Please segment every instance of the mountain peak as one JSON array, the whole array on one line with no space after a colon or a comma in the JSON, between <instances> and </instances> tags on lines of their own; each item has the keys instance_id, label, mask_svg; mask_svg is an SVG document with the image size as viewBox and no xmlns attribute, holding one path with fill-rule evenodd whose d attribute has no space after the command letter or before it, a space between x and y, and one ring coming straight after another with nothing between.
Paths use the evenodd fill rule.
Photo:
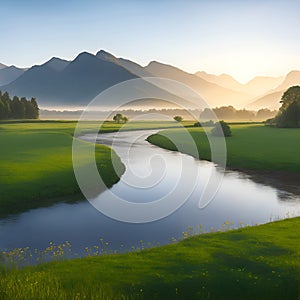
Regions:
<instances>
[{"instance_id":1,"label":"mountain peak","mask_svg":"<svg viewBox=\"0 0 300 300\"><path fill-rule=\"evenodd\" d=\"M56 57L52 57L50 60L43 64L45 66L47 66L56 71L62 71L70 62L66 60L61 59Z\"/></svg>"},{"instance_id":2,"label":"mountain peak","mask_svg":"<svg viewBox=\"0 0 300 300\"><path fill-rule=\"evenodd\" d=\"M154 60L152 61L150 61L146 67L152 66L155 65L164 65L164 64Z\"/></svg>"},{"instance_id":3,"label":"mountain peak","mask_svg":"<svg viewBox=\"0 0 300 300\"><path fill-rule=\"evenodd\" d=\"M0 69L6 68L7 66L1 63L0 64Z\"/></svg>"},{"instance_id":4,"label":"mountain peak","mask_svg":"<svg viewBox=\"0 0 300 300\"><path fill-rule=\"evenodd\" d=\"M300 71L298 70L293 70L289 72L286 76L288 78L289 77L298 76L300 73Z\"/></svg>"},{"instance_id":5,"label":"mountain peak","mask_svg":"<svg viewBox=\"0 0 300 300\"><path fill-rule=\"evenodd\" d=\"M84 59L93 58L96 56L88 52L84 51L85 52L82 52L79 54L77 56L73 61L75 61L79 59Z\"/></svg>"},{"instance_id":6,"label":"mountain peak","mask_svg":"<svg viewBox=\"0 0 300 300\"><path fill-rule=\"evenodd\" d=\"M105 50L101 50L97 52L96 56L100 59L111 62L119 64L119 62L117 58L113 55L110 53L105 51Z\"/></svg>"}]
</instances>

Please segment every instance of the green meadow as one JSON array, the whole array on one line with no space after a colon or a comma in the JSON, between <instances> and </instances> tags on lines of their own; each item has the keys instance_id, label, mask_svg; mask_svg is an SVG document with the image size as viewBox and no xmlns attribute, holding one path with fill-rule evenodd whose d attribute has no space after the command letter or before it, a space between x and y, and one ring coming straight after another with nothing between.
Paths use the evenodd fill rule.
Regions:
<instances>
[{"instance_id":1,"label":"green meadow","mask_svg":"<svg viewBox=\"0 0 300 300\"><path fill-rule=\"evenodd\" d=\"M143 245L126 254L104 254L69 260L53 257L53 261L23 268L8 268L0 264L0 300L63 299L232 299L300 299L300 235L298 229L300 217L247 228L246 224L239 224L240 229L226 230L228 224L224 226L224 232L212 232L189 237L185 233L182 239L166 246L144 249ZM37 121L25 123L17 122L0 123L0 188L1 192L0 203L1 216L55 203L61 201L72 201L81 197L73 172L72 163L72 144L75 122L44 122ZM227 164L232 167L277 171L300 172L300 158L297 152L300 146L300 129L278 129L256 124L231 125L233 136L226 139L228 154ZM157 134L150 137L150 142L168 149L176 150L175 144L181 143L189 154L190 146L185 139L183 131L188 130L196 142L201 158L210 160L210 151L207 137L202 128L175 128L163 130L167 137ZM111 155L116 155L112 149L97 144L95 153L97 164L106 184L110 186L119 180L118 176L112 168ZM138 122L134 124L128 124L128 130L173 127L175 123ZM100 131L112 132L120 129L122 125L106 121ZM87 122L83 132L89 132L97 128L95 123ZM92 147L89 143L82 141L82 147ZM119 168L124 171L124 166L119 159ZM192 125L186 121L185 126Z\"/></svg>"},{"instance_id":2,"label":"green meadow","mask_svg":"<svg viewBox=\"0 0 300 300\"><path fill-rule=\"evenodd\" d=\"M300 217L253 227L246 227L231 231L203 234L187 238L170 245L123 254L117 254L94 256L81 259L56 261L24 268L20 270L14 269L8 270L2 269L0 279L0 299L6 300L13 299L19 300L44 299L181 299L289 299L300 299L300 237L298 229L300 225Z\"/></svg>"},{"instance_id":3,"label":"green meadow","mask_svg":"<svg viewBox=\"0 0 300 300\"><path fill-rule=\"evenodd\" d=\"M73 172L72 161L72 136L76 122L34 122L32 123L24 123L0 124L0 139L1 143L0 152L0 188L1 192L0 205L0 216L15 213L29 209L52 204L62 200L62 196L71 201L80 197L80 191ZM103 175L105 183L110 186L119 180L111 163L111 155L115 155L113 151L108 147L97 145L95 154L100 173ZM82 142L82 147L91 147L89 143ZM121 169L123 166L121 161L117 161Z\"/></svg>"},{"instance_id":4,"label":"green meadow","mask_svg":"<svg viewBox=\"0 0 300 300\"><path fill-rule=\"evenodd\" d=\"M33 208L50 205L62 201L74 201L82 198L81 194L74 175L72 163L72 148L73 134L77 123L73 121L9 121L7 122L0 122L0 189L1 193L0 202L0 217L6 216ZM108 147L100 145L96 145L95 153L98 169L106 185L110 187L119 180L118 176L113 168L112 161L112 155L115 158L117 167L121 174L124 172L124 166L112 150ZM129 130L140 129L160 128L178 126L175 122L130 122L124 126L113 122L105 121L100 129L101 132L111 132L123 129ZM84 133L98 130L99 123L90 121L84 123L79 129ZM93 147L88 143L82 141L82 147ZM186 122L185 125L190 125L192 122Z\"/></svg>"},{"instance_id":5,"label":"green meadow","mask_svg":"<svg viewBox=\"0 0 300 300\"><path fill-rule=\"evenodd\" d=\"M300 145L300 129L295 129L277 128L266 126L262 124L231 124L232 137L226 138L227 156L227 166L234 168L245 169L279 171L296 172L300 172L300 157L299 153ZM176 151L178 146L187 154L192 154L192 143L195 142L201 159L207 160L211 160L211 153L208 138L203 128L194 128L164 130L159 134L152 135L148 138L148 142L167 149ZM186 129L192 135L193 141L186 139ZM209 137L213 139L221 139L218 137Z\"/></svg>"}]
</instances>

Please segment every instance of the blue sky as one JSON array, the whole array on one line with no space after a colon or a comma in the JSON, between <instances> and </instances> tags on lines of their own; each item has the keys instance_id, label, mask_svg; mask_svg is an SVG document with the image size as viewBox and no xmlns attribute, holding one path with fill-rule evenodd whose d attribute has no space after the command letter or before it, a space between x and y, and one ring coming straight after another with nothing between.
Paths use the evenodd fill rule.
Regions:
<instances>
[{"instance_id":1,"label":"blue sky","mask_svg":"<svg viewBox=\"0 0 300 300\"><path fill-rule=\"evenodd\" d=\"M8 65L13 64L23 67L42 63L54 56L69 59L75 58L79 52L86 51L94 53L101 49L107 50L117 56L131 59L143 65L152 60L159 61L177 66L189 72L203 70L213 73L229 73L241 81L245 81L256 75L282 75L293 69L300 69L300 1L253 0L249 1L236 0L186 1L157 0L147 1L140 0L116 1L73 1L1 0L0 8L1 12L0 33L1 40L0 53L0 62Z\"/></svg>"}]
</instances>

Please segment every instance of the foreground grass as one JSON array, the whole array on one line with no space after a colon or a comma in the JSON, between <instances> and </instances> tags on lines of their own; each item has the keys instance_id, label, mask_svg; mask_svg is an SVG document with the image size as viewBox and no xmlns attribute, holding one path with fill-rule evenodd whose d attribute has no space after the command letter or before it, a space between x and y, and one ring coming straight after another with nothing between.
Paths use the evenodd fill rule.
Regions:
<instances>
[{"instance_id":1,"label":"foreground grass","mask_svg":"<svg viewBox=\"0 0 300 300\"><path fill-rule=\"evenodd\" d=\"M269 127L262 125L246 124L248 125L231 125L233 137L226 138L227 152L227 166L232 167L250 169L278 171L300 172L300 157L299 153L300 145L300 129L286 129ZM191 154L192 145L186 138L185 129L173 129L169 130L165 130L159 134L153 135L148 138L148 141L161 147L172 150L177 150L174 144L181 145L185 153ZM187 128L195 142L201 158L207 160L211 159L210 149L207 136L202 128ZM216 137L211 138L218 139Z\"/></svg>"},{"instance_id":2,"label":"foreground grass","mask_svg":"<svg viewBox=\"0 0 300 300\"><path fill-rule=\"evenodd\" d=\"M275 222L255 227L248 227L226 232L204 234L192 237L171 245L126 254L91 257L67 261L53 262L19 270L2 271L0 278L0 299L176 299L300 299L300 235L298 229L300 225L300 218L294 218Z\"/></svg>"}]
</instances>

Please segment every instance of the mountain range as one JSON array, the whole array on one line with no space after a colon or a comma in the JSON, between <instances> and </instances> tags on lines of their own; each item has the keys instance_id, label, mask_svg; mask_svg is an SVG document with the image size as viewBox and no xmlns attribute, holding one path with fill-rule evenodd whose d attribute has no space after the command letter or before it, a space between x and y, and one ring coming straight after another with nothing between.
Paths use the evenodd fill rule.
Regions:
<instances>
[{"instance_id":1,"label":"mountain range","mask_svg":"<svg viewBox=\"0 0 300 300\"><path fill-rule=\"evenodd\" d=\"M283 92L291 85L300 84L300 71L292 71L285 77L269 77L259 76L254 78L244 85L229 75L225 74L217 75L209 74L203 71L191 74L173 66L154 61L144 67L132 61L123 58L119 58L101 49L96 55L86 52L81 52L74 60L69 61L54 57L41 65L35 65L28 69L21 69L14 66L8 67L0 63L0 90L7 91L12 95L31 97L36 97L41 107L55 108L64 107L84 107L96 96L104 90L118 83L131 79L146 77L162 77L178 81L196 91L211 107L231 105L237 108L259 109L264 108L277 109L281 106L279 102ZM159 106L162 98L171 91L162 91L157 100L148 100L147 105ZM145 83L139 89L140 95L143 89L145 93L154 88L153 84ZM103 106L109 106L111 100L103 101ZM154 89L161 89L157 85Z\"/></svg>"}]
</instances>

